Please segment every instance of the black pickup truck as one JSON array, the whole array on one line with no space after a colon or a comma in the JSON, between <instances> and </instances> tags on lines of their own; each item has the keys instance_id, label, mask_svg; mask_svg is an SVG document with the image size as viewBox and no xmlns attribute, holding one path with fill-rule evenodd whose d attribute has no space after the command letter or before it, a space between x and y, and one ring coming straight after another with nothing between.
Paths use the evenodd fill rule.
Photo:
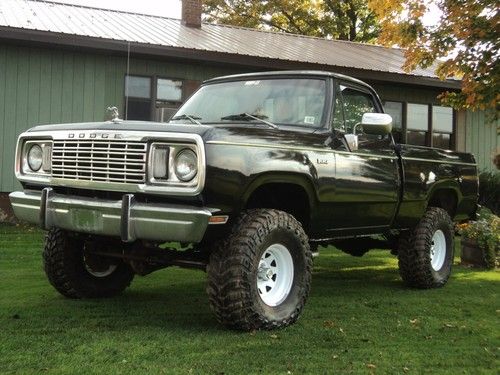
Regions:
<instances>
[{"instance_id":1,"label":"black pickup truck","mask_svg":"<svg viewBox=\"0 0 500 375\"><path fill-rule=\"evenodd\" d=\"M203 269L208 273L207 290L211 306L220 322L230 327L244 330L276 328L293 323L300 315L310 291L313 257L318 247L333 244L352 255L361 255L372 247L391 249L398 256L401 277L408 286L423 288L441 287L447 282L453 261L453 222L465 221L475 215L478 189L477 169L473 155L451 151L397 144L391 134L392 118L384 112L377 94L370 86L354 78L326 72L290 71L230 76L207 80L167 124L114 119L106 122L37 126L19 136L14 169L24 190L9 194L17 218L38 224L48 231L43 256L45 271L52 286L68 298L108 297L124 291L136 274L142 275L173 265Z\"/></svg>"}]
</instances>

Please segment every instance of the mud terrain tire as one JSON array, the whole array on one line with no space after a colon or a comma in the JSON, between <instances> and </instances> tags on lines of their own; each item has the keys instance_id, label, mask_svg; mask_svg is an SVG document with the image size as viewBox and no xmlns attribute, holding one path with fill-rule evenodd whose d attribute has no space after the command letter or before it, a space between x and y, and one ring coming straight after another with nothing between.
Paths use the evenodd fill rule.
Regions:
<instances>
[{"instance_id":1,"label":"mud terrain tire","mask_svg":"<svg viewBox=\"0 0 500 375\"><path fill-rule=\"evenodd\" d=\"M92 270L84 258L85 242L78 237L69 232L56 228L50 230L47 234L43 254L44 270L52 286L65 297L72 298L101 298L114 296L120 293L129 286L134 276L133 272L129 266L119 259L103 258L100 263L106 262L100 269Z\"/></svg>"},{"instance_id":2,"label":"mud terrain tire","mask_svg":"<svg viewBox=\"0 0 500 375\"><path fill-rule=\"evenodd\" d=\"M454 250L453 241L454 237L453 224L447 212L441 208L431 207L426 212L416 227L412 231L400 235L398 251L399 263L399 271L403 280L408 286L425 289L441 287L445 285L450 275L453 262Z\"/></svg>"},{"instance_id":3,"label":"mud terrain tire","mask_svg":"<svg viewBox=\"0 0 500 375\"><path fill-rule=\"evenodd\" d=\"M208 274L207 291L211 307L220 323L237 330L273 329L287 326L295 322L300 316L310 291L312 267L312 257L307 237L300 223L291 214L272 209L255 209L243 212L233 227L232 234L213 249L207 270Z\"/></svg>"}]
</instances>

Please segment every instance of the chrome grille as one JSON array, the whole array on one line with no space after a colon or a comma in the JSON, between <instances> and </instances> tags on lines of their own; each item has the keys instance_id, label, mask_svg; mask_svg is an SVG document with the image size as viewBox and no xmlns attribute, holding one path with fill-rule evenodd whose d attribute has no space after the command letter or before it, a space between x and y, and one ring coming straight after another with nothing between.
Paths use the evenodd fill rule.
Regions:
<instances>
[{"instance_id":1,"label":"chrome grille","mask_svg":"<svg viewBox=\"0 0 500 375\"><path fill-rule=\"evenodd\" d=\"M54 140L52 152L52 176L56 178L105 182L124 183L146 183L146 164L147 144L143 142L116 140L91 140L87 139L77 140Z\"/></svg>"}]
</instances>

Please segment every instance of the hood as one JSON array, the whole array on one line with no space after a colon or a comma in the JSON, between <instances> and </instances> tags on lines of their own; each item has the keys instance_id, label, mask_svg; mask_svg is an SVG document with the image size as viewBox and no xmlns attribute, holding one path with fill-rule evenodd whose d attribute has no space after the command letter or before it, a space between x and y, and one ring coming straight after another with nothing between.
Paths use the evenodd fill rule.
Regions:
<instances>
[{"instance_id":1,"label":"hood","mask_svg":"<svg viewBox=\"0 0 500 375\"><path fill-rule=\"evenodd\" d=\"M71 131L86 131L90 130L101 131L105 130L122 131L166 132L196 134L200 135L205 142L212 141L220 141L232 143L273 144L280 144L290 146L302 147L306 146L315 147L323 147L324 139L330 134L322 129L319 129L314 132L309 128L282 126L278 129L273 129L264 124L253 123L249 124L241 123L232 123L212 125L183 124L163 123L143 121L124 121L116 122L108 121L106 122L77 123L50 125L42 125L29 129L28 132L47 131L62 131L66 130ZM318 132L323 136L318 136Z\"/></svg>"},{"instance_id":2,"label":"hood","mask_svg":"<svg viewBox=\"0 0 500 375\"><path fill-rule=\"evenodd\" d=\"M62 131L67 130L74 131L83 130L81 131L90 130L101 131L105 130L122 131L133 131L156 132L167 132L186 133L203 135L210 127L209 126L205 126L185 124L176 124L142 121L124 121L115 122L111 121L101 122L75 123L48 125L39 125L28 130L28 132L47 131Z\"/></svg>"}]
</instances>

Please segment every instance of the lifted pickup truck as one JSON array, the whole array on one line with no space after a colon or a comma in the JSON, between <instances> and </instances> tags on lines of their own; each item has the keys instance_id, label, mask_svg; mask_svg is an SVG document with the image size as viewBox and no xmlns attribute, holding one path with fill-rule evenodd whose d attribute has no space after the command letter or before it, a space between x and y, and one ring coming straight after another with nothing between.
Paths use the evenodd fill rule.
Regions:
<instances>
[{"instance_id":1,"label":"lifted pickup truck","mask_svg":"<svg viewBox=\"0 0 500 375\"><path fill-rule=\"evenodd\" d=\"M477 169L473 155L395 143L391 133L392 123L373 88L358 80L329 72L293 71L227 76L206 81L167 124L115 119L109 122L37 126L19 136L14 170L24 190L9 194L17 218L38 224L48 232L43 253L44 269L52 286L68 298L109 297L124 291L136 274L143 275L171 265L204 269L208 274L207 290L210 304L220 322L232 328L244 330L280 328L298 320L310 291L314 252L319 246L333 244L352 255L361 255L372 247L391 249L399 258L400 275L407 285L420 288L443 287L450 275L453 259L453 221L465 221L475 215L478 189Z\"/></svg>"}]
</instances>

